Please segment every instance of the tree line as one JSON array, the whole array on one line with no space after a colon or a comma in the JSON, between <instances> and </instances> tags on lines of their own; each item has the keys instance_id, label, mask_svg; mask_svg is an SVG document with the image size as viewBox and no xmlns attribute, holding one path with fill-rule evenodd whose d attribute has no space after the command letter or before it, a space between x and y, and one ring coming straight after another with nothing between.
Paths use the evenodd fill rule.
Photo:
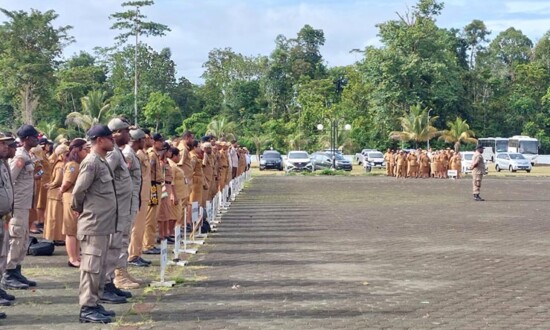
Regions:
<instances>
[{"instance_id":1,"label":"tree line","mask_svg":"<svg viewBox=\"0 0 550 330\"><path fill-rule=\"evenodd\" d=\"M409 147L426 146L427 140L433 147L458 147L474 143L474 137L528 135L540 139L542 152L550 153L550 30L535 44L519 30L511 27L494 36L482 20L474 20L465 27L448 29L437 26L437 18L444 9L443 3L435 0L420 0L410 11L396 14L396 19L376 24L382 46L351 50L360 54L361 60L347 66L328 67L320 51L325 42L324 32L309 25L303 26L295 36L278 35L270 55L249 56L238 53L229 48L217 48L210 51L204 64L203 83L196 85L184 77L179 77L169 48L155 50L139 38L143 36L161 37L169 31L169 26L149 21L144 13L153 0L123 2L123 11L112 14L113 28L121 32L112 44L96 47L93 53L81 52L61 61L63 49L74 40L70 26L56 26L57 14L53 11L11 11L0 9L7 18L0 27L0 72L4 78L0 85L0 129L12 129L23 122L35 124L52 139L61 134L70 138L82 135L93 123L101 123L116 115L127 117L168 136L179 134L188 128L199 135L210 133L220 137L236 137L245 145L258 152L270 147L284 152L291 149L316 150L330 145L330 131L317 129L320 123L329 128L331 122L338 124L338 146L349 152L367 148ZM346 123L351 125L351 130L342 129Z\"/></svg>"}]
</instances>

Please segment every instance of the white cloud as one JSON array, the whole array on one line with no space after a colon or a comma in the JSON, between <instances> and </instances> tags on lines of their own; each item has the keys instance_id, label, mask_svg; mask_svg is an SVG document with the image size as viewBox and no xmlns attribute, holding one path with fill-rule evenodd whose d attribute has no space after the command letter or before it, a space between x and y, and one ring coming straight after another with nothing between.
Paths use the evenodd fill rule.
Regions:
<instances>
[{"instance_id":1,"label":"white cloud","mask_svg":"<svg viewBox=\"0 0 550 330\"><path fill-rule=\"evenodd\" d=\"M512 1L505 4L506 10L508 13L517 14L529 14L546 15L550 14L550 2L546 1Z\"/></svg>"}]
</instances>

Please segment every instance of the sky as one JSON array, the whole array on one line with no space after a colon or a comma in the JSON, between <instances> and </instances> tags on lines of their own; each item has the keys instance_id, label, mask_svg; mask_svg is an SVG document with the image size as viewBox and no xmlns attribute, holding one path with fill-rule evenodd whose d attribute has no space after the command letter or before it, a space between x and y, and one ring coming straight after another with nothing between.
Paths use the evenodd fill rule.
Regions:
<instances>
[{"instance_id":1,"label":"sky","mask_svg":"<svg viewBox=\"0 0 550 330\"><path fill-rule=\"evenodd\" d=\"M244 55L269 55L274 48L277 35L282 34L289 38L295 37L298 31L306 24L324 31L326 41L321 51L328 66L349 65L360 59L358 53L349 53L353 49L362 49L369 45L379 46L376 24L398 17L396 12L404 13L415 4L413 0L157 0L154 5L143 10L150 20L168 25L172 29L165 37L145 39L147 43L158 50L168 46L172 51L172 57L176 63L179 77L183 76L195 83L201 83L202 65L207 59L208 53L211 49L228 47ZM535 43L550 29L550 0L446 0L442 15L437 18L439 26L447 28L462 28L474 19L482 19L492 32L491 39L510 26L519 29ZM55 24L74 26L70 32L77 40L63 51L65 59L82 50L91 52L95 46L111 46L118 32L110 29L113 22L108 19L109 15L122 9L120 0L0 0L0 7L10 10L28 10L32 8L42 11L53 9L60 15ZM0 22L7 18L1 14Z\"/></svg>"}]
</instances>

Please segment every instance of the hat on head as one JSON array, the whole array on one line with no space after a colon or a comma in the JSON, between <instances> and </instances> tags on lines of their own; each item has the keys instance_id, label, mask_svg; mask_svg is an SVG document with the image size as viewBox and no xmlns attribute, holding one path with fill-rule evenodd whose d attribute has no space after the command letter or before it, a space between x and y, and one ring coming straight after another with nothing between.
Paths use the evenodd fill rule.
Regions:
<instances>
[{"instance_id":1,"label":"hat on head","mask_svg":"<svg viewBox=\"0 0 550 330\"><path fill-rule=\"evenodd\" d=\"M41 145L45 145L49 143L47 138L43 137L39 139L39 144Z\"/></svg>"},{"instance_id":2,"label":"hat on head","mask_svg":"<svg viewBox=\"0 0 550 330\"><path fill-rule=\"evenodd\" d=\"M0 142L7 142L7 143L11 142L15 142L15 138L14 137L4 133L0 132Z\"/></svg>"},{"instance_id":3,"label":"hat on head","mask_svg":"<svg viewBox=\"0 0 550 330\"><path fill-rule=\"evenodd\" d=\"M94 125L89 131L88 129L87 135L89 139L93 140L99 137L105 137L110 136L112 135L112 131L105 125Z\"/></svg>"},{"instance_id":4,"label":"hat on head","mask_svg":"<svg viewBox=\"0 0 550 330\"><path fill-rule=\"evenodd\" d=\"M108 127L112 132L130 128L130 125L127 120L120 118L114 118L110 120L108 124Z\"/></svg>"},{"instance_id":5,"label":"hat on head","mask_svg":"<svg viewBox=\"0 0 550 330\"><path fill-rule=\"evenodd\" d=\"M163 141L165 140L163 136L159 133L156 133L152 136L154 141Z\"/></svg>"},{"instance_id":6,"label":"hat on head","mask_svg":"<svg viewBox=\"0 0 550 330\"><path fill-rule=\"evenodd\" d=\"M139 129L134 129L130 130L130 136L132 141L137 141L137 140L145 138L146 135L144 131L138 128Z\"/></svg>"},{"instance_id":7,"label":"hat on head","mask_svg":"<svg viewBox=\"0 0 550 330\"><path fill-rule=\"evenodd\" d=\"M485 148L480 144L479 144L475 146L477 147L475 148L476 150Z\"/></svg>"},{"instance_id":8,"label":"hat on head","mask_svg":"<svg viewBox=\"0 0 550 330\"><path fill-rule=\"evenodd\" d=\"M21 139L23 139L32 136L38 137L39 133L32 125L30 125L24 124L26 125L22 125L17 132L17 136Z\"/></svg>"}]
</instances>

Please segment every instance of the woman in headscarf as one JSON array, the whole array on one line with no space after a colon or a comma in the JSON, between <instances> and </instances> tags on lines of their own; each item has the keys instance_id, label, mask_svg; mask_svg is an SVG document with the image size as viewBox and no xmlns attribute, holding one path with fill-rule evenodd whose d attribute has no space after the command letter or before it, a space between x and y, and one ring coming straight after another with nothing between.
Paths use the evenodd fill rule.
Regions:
<instances>
[{"instance_id":1,"label":"woman in headscarf","mask_svg":"<svg viewBox=\"0 0 550 330\"><path fill-rule=\"evenodd\" d=\"M168 162L168 161L172 156L173 149L180 151L176 148L172 148L169 143L165 142L163 147L163 151L160 156L160 161L164 175L164 183L163 183L159 213L157 217L159 232L159 240L168 239L170 235L169 224L172 216L171 207L170 205L175 201L175 197L172 184L173 182L172 170ZM169 238L170 243L174 241Z\"/></svg>"},{"instance_id":2,"label":"woman in headscarf","mask_svg":"<svg viewBox=\"0 0 550 330\"><path fill-rule=\"evenodd\" d=\"M86 157L90 149L85 139L75 139L70 143L69 152L65 160L62 183L59 192L62 197L63 209L63 221L62 232L65 236L65 240L68 257L68 266L76 268L80 266L80 249L78 240L76 239L77 229L77 219L71 208L72 198L72 191L79 173L80 162Z\"/></svg>"},{"instance_id":3,"label":"woman in headscarf","mask_svg":"<svg viewBox=\"0 0 550 330\"><path fill-rule=\"evenodd\" d=\"M62 228L63 206L61 197L59 193L59 189L62 183L64 160L69 148L65 145L58 145L54 151L55 157L55 161L52 168L50 182L45 186L48 190L47 197L46 212L44 232L44 238L51 240L57 245L64 245L64 242L62 234Z\"/></svg>"}]
</instances>

